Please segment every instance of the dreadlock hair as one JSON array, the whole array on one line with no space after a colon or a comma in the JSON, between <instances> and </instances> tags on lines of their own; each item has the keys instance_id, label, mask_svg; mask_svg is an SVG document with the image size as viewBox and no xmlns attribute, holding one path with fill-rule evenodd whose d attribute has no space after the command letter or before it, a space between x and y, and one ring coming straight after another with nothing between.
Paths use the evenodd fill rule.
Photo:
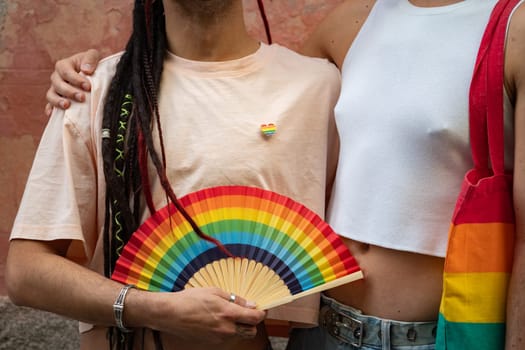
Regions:
<instances>
[{"instance_id":1,"label":"dreadlock hair","mask_svg":"<svg viewBox=\"0 0 525 350\"><path fill-rule=\"evenodd\" d=\"M142 197L151 213L155 212L148 173L148 158L153 163L163 189L176 210L189 222L196 234L218 246L227 256L231 256L230 252L216 240L204 234L181 205L172 189L166 174L166 160L158 107L158 94L167 44L165 25L164 8L161 0L136 0L134 5L132 34L118 63L105 100L102 127L102 152L106 185L106 212L103 235L104 249L104 272L106 277L110 277L123 247L140 224ZM134 345L134 333L125 333L113 326L108 333L111 350L132 350ZM271 44L271 39L262 1L258 0L268 40ZM160 143L160 156L155 149L152 133L154 123L156 126ZM162 349L159 332L153 331L155 346L158 350Z\"/></svg>"},{"instance_id":2,"label":"dreadlock hair","mask_svg":"<svg viewBox=\"0 0 525 350\"><path fill-rule=\"evenodd\" d=\"M172 189L166 174L166 160L158 107L158 93L167 43L163 2L159 0L136 0L134 5L132 34L118 63L105 100L102 125L102 152L106 185L106 212L103 235L104 247L104 272L106 277L110 277L122 249L140 223L142 197L151 213L155 212L148 174L148 158L153 163L166 196L176 209L190 224L195 232L201 237L217 245L227 256L231 256L227 249L214 239L204 234L180 204ZM120 350L133 349L133 333L124 333L115 327L111 327L108 333L110 348ZM155 150L152 133L154 123L156 126L160 141L161 155ZM163 349L158 332L154 332L156 349Z\"/></svg>"},{"instance_id":3,"label":"dreadlock hair","mask_svg":"<svg viewBox=\"0 0 525 350\"><path fill-rule=\"evenodd\" d=\"M156 95L163 66L163 60L166 43L165 25L162 1L136 0L133 12L133 28L132 33L118 64L107 94L104 107L102 128L107 134L102 140L102 152L106 185L106 212L103 235L104 247L104 271L106 278L111 276L117 259L123 247L138 226L140 213L141 195L145 191L142 185L144 176L141 169L140 158L144 152L144 137L151 137L151 126L152 112L156 107ZM108 332L110 348L121 350L133 348L133 333L124 333L113 327ZM147 197L148 207L152 210L150 203L151 199Z\"/></svg>"}]
</instances>

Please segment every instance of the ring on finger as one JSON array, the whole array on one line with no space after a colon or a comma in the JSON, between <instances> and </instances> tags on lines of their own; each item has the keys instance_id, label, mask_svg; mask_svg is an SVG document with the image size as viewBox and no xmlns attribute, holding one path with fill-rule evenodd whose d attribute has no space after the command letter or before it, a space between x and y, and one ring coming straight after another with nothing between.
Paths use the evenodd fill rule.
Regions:
<instances>
[{"instance_id":1,"label":"ring on finger","mask_svg":"<svg viewBox=\"0 0 525 350\"><path fill-rule=\"evenodd\" d=\"M229 302L235 303L236 299L236 295L234 293L230 293L229 300Z\"/></svg>"}]
</instances>

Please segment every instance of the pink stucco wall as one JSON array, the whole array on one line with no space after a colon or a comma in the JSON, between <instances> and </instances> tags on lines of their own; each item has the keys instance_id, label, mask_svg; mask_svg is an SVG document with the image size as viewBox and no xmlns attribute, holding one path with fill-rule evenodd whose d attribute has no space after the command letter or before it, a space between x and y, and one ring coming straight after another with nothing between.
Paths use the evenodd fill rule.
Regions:
<instances>
[{"instance_id":1,"label":"pink stucco wall","mask_svg":"<svg viewBox=\"0 0 525 350\"><path fill-rule=\"evenodd\" d=\"M3 279L8 237L38 142L47 120L43 114L45 96L54 62L61 58L90 47L99 48L104 55L121 50L129 33L132 1L112 0L94 0L88 1L66 0L10 0L0 2L0 295L6 294ZM296 49L327 12L343 0L266 0L265 5L274 41ZM256 0L243 0L245 5L245 16L250 32L258 38L264 39L262 24L257 8Z\"/></svg>"}]
</instances>

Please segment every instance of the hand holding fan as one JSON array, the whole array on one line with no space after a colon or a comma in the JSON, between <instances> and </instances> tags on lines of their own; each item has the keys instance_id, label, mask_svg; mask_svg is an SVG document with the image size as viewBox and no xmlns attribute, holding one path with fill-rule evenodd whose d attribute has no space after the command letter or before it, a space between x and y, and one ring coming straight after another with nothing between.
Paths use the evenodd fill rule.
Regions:
<instances>
[{"instance_id":1,"label":"hand holding fan","mask_svg":"<svg viewBox=\"0 0 525 350\"><path fill-rule=\"evenodd\" d=\"M158 211L141 225L128 241L116 263L112 279L144 290L169 292L182 290L186 288L214 286L256 302L259 309L267 309L290 302L298 298L362 278L362 272L346 246L332 228L316 214L298 202L277 193L252 187L240 186L220 186L193 192L180 199L181 204L205 233L221 242L235 257L228 257L215 245L198 237L189 224L176 210L173 205L168 205Z\"/></svg>"}]
</instances>

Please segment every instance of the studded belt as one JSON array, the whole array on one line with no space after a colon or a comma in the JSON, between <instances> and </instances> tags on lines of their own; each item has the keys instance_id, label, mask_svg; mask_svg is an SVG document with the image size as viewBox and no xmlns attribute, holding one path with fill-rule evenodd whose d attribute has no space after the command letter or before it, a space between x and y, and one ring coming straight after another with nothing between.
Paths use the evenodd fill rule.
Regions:
<instances>
[{"instance_id":1,"label":"studded belt","mask_svg":"<svg viewBox=\"0 0 525 350\"><path fill-rule=\"evenodd\" d=\"M392 346L407 346L435 344L436 322L402 322L382 319L370 316L363 315L348 308L341 310L329 304L323 306L321 310L319 324L323 328L333 337L343 342L358 348L364 344L368 345L383 346L386 342ZM325 301L330 299L324 297Z\"/></svg>"}]
</instances>

